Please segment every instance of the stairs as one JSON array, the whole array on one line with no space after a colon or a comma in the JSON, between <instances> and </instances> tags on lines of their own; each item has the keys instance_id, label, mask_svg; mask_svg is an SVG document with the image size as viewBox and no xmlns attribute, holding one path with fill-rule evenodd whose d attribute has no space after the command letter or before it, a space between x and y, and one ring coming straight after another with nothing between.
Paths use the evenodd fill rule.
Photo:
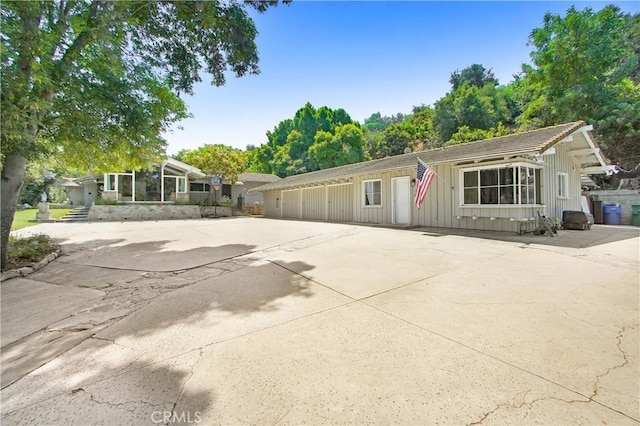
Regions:
<instances>
[{"instance_id":1,"label":"stairs","mask_svg":"<svg viewBox=\"0 0 640 426\"><path fill-rule=\"evenodd\" d=\"M64 216L58 220L60 221L73 222L80 221L87 221L88 215L90 208L85 206L75 208Z\"/></svg>"}]
</instances>

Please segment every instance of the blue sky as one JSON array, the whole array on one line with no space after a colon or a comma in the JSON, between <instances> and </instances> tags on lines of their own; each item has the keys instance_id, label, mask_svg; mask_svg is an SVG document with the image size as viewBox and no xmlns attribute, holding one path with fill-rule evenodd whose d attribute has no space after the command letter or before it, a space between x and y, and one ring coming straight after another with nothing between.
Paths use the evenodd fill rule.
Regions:
<instances>
[{"instance_id":1,"label":"blue sky","mask_svg":"<svg viewBox=\"0 0 640 426\"><path fill-rule=\"evenodd\" d=\"M291 118L307 101L316 107L344 108L354 120L361 122L376 111L388 116L400 112L409 114L414 105L426 104L431 105L449 91L449 77L452 71L477 63L492 69L501 84L512 82L512 77L529 58L528 36L532 29L539 27L546 12L562 14L573 4L580 9L588 6L597 10L612 2L506 2L352 1L295 1L287 6L281 5L262 14L252 13L259 33L257 43L260 56L261 74L241 78L229 77L224 87L213 87L207 75L194 89L194 95L184 98L193 117L180 123L183 128L164 135L169 142L168 153L173 154L182 149L192 149L210 143L220 143L244 149L247 144L260 145L267 141L265 133L286 118ZM640 1L615 2L624 12L640 13Z\"/></svg>"}]
</instances>

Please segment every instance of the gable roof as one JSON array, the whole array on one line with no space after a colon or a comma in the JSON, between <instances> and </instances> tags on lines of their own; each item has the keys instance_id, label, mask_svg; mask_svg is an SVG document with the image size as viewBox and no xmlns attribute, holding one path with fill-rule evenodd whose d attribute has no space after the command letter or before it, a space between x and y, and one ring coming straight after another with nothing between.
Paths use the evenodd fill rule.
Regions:
<instances>
[{"instance_id":1,"label":"gable roof","mask_svg":"<svg viewBox=\"0 0 640 426\"><path fill-rule=\"evenodd\" d=\"M515 134L428 150L422 151L358 163L291 176L259 187L253 190L261 191L291 187L315 183L324 181L337 180L360 174L407 167L416 166L418 157L429 165L504 157L510 157L525 154L540 154L585 125L582 121L573 122Z\"/></svg>"}]
</instances>

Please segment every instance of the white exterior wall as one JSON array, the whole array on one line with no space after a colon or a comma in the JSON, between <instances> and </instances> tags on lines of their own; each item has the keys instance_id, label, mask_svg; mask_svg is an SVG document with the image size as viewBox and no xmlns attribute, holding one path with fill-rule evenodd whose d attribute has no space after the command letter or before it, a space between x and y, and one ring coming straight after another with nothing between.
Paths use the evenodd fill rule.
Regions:
<instances>
[{"instance_id":1,"label":"white exterior wall","mask_svg":"<svg viewBox=\"0 0 640 426\"><path fill-rule=\"evenodd\" d=\"M574 159L568 153L573 149L577 149L584 148L584 139L578 140L585 137L581 134L574 134L575 141L566 143L560 143L555 146L555 154L543 156L544 163L543 172L542 202L545 206L545 214L550 217L562 218L562 212L566 210L581 210L581 204L580 200L581 192L581 174L579 165L574 163ZM558 198L558 172L567 173L568 177L568 182L569 198Z\"/></svg>"},{"instance_id":2,"label":"white exterior wall","mask_svg":"<svg viewBox=\"0 0 640 426\"><path fill-rule=\"evenodd\" d=\"M280 196L280 191L267 191L262 193L263 201L264 212L264 216L267 217L277 218L281 217L281 212L280 205L281 201Z\"/></svg>"},{"instance_id":3,"label":"white exterior wall","mask_svg":"<svg viewBox=\"0 0 640 426\"><path fill-rule=\"evenodd\" d=\"M281 192L281 197L280 202L282 214L282 217L289 218L294 218L298 219L301 218L300 189L296 189L292 190L285 190Z\"/></svg>"},{"instance_id":4,"label":"white exterior wall","mask_svg":"<svg viewBox=\"0 0 640 426\"><path fill-rule=\"evenodd\" d=\"M301 218L306 219L323 220L327 220L326 207L326 190L325 186L319 186L317 187L301 188Z\"/></svg>"},{"instance_id":5,"label":"white exterior wall","mask_svg":"<svg viewBox=\"0 0 640 426\"><path fill-rule=\"evenodd\" d=\"M534 229L538 210L553 218L562 218L562 210L580 210L580 169L568 153L572 148L572 143L557 144L555 154L545 155L540 174L540 199L542 204L538 206L479 206L467 207L461 206L460 179L460 169L482 164L457 166L446 164L432 166L437 175L426 196L423 205L419 211L413 202L415 186L411 187L411 225L436 227L515 232ZM392 224L392 178L407 176L411 179L416 179L416 166L394 170L364 174L352 178L353 185L342 185L320 184L315 187L290 190L275 190L265 192L265 216L381 224ZM381 206L364 206L364 181L381 180ZM558 198L557 172L567 173L569 196L565 198ZM282 204L277 209L275 201L279 196Z\"/></svg>"}]
</instances>

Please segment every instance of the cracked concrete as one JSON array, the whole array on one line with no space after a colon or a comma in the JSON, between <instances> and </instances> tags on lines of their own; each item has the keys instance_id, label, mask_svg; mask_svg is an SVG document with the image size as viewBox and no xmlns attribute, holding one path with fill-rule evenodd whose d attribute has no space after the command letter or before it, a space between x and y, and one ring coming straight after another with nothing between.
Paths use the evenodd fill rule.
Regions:
<instances>
[{"instance_id":1,"label":"cracked concrete","mask_svg":"<svg viewBox=\"0 0 640 426\"><path fill-rule=\"evenodd\" d=\"M597 227L592 232L561 233L550 246L544 237L480 239L473 235L456 235L333 224L244 218L224 221L203 220L125 223L45 224L32 229L57 237L66 254L28 278L2 281L2 424L161 424L194 423L211 424L390 423L413 424L638 424L640 418L639 381L639 237L635 230L616 227L618 234L606 235L607 227Z\"/></svg>"}]
</instances>

